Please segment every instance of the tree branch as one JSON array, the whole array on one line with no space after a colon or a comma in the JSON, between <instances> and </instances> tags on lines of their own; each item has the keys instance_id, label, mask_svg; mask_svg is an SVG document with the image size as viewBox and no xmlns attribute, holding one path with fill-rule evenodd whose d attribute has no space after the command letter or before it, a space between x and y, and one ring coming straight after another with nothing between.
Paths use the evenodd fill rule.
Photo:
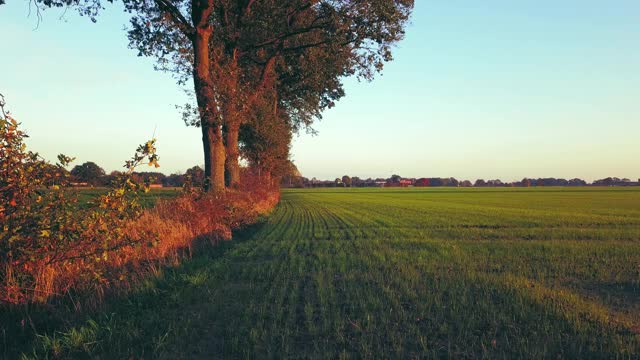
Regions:
<instances>
[{"instance_id":1,"label":"tree branch","mask_svg":"<svg viewBox=\"0 0 640 360\"><path fill-rule=\"evenodd\" d=\"M327 23L322 23L318 24L312 25L311 26L292 31L264 41L255 45L254 45L246 50L256 50L268 46L273 45L288 39L295 36L304 34L309 33L315 30L320 30L324 28L324 27L328 25Z\"/></svg>"},{"instance_id":2,"label":"tree branch","mask_svg":"<svg viewBox=\"0 0 640 360\"><path fill-rule=\"evenodd\" d=\"M259 96L263 94L263 91L267 88L272 76L272 72L275 65L276 57L275 55L268 59L264 66L262 70L261 78L260 82L245 104L245 110L253 106L257 100Z\"/></svg>"},{"instance_id":3,"label":"tree branch","mask_svg":"<svg viewBox=\"0 0 640 360\"><path fill-rule=\"evenodd\" d=\"M194 28L203 29L210 28L209 19L214 10L214 0L192 0L192 20Z\"/></svg>"},{"instance_id":4,"label":"tree branch","mask_svg":"<svg viewBox=\"0 0 640 360\"><path fill-rule=\"evenodd\" d=\"M245 16L250 15L252 6L255 2L255 0L249 0L247 4L244 9L243 14Z\"/></svg>"},{"instance_id":5,"label":"tree branch","mask_svg":"<svg viewBox=\"0 0 640 360\"><path fill-rule=\"evenodd\" d=\"M7 118L7 114L5 111L4 107L6 104L5 100L4 95L0 93L0 111L2 115L2 119L6 119Z\"/></svg>"},{"instance_id":6,"label":"tree branch","mask_svg":"<svg viewBox=\"0 0 640 360\"><path fill-rule=\"evenodd\" d=\"M163 12L168 15L184 35L190 38L194 31L193 27L189 23L177 7L169 0L154 0L159 9Z\"/></svg>"}]
</instances>

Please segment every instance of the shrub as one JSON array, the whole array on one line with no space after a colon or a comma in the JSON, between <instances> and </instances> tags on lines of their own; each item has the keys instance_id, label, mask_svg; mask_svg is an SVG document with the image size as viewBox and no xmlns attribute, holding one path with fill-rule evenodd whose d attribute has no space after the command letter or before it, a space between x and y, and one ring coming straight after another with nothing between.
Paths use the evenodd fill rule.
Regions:
<instances>
[{"instance_id":1,"label":"shrub","mask_svg":"<svg viewBox=\"0 0 640 360\"><path fill-rule=\"evenodd\" d=\"M98 284L104 281L102 274L103 263L108 260L109 252L132 244L140 240L129 237L125 231L126 225L142 213L137 194L147 189L132 181L129 175L146 159L150 165L157 165L157 157L153 140L140 146L132 159L125 164L130 171L120 178L108 193L98 197L86 210L78 211L76 193L69 190L68 172L64 169L73 159L63 155L58 156L59 162L55 165L49 164L36 153L27 150L23 140L28 136L19 129L19 123L4 111L4 103L0 102L2 113L0 120L0 217L0 278L1 282L0 301L15 303L30 301L41 301L79 284L87 285ZM72 276L58 276L65 273Z\"/></svg>"}]
</instances>

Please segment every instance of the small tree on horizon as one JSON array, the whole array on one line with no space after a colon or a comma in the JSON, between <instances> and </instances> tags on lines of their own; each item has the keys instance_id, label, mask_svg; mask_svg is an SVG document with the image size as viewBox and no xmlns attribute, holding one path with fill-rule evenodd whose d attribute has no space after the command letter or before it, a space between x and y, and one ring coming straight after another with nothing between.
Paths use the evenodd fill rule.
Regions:
<instances>
[{"instance_id":1,"label":"small tree on horizon","mask_svg":"<svg viewBox=\"0 0 640 360\"><path fill-rule=\"evenodd\" d=\"M85 182L92 185L102 185L102 179L106 174L104 170L94 162L89 161L79 165L73 167L70 173L74 180L78 182Z\"/></svg>"},{"instance_id":2,"label":"small tree on horizon","mask_svg":"<svg viewBox=\"0 0 640 360\"><path fill-rule=\"evenodd\" d=\"M344 175L342 178L342 183L343 183L345 187L351 187L352 183L352 180L348 175Z\"/></svg>"}]
</instances>

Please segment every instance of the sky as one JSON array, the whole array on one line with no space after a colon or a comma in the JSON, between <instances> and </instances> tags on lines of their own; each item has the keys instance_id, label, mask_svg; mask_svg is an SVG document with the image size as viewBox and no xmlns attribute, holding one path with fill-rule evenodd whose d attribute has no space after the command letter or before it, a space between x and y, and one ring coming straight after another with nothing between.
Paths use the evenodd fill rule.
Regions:
<instances>
[{"instance_id":1,"label":"sky","mask_svg":"<svg viewBox=\"0 0 640 360\"><path fill-rule=\"evenodd\" d=\"M394 59L371 83L345 78L346 95L313 126L318 136L303 132L294 138L292 158L304 176L330 180L345 174L362 177L455 177L459 179L499 179L510 181L530 177L582 178L590 181L610 176L640 179L640 2L636 0L540 0L434 1L418 0L404 40L395 47ZM28 1L10 0L0 7L0 92L5 95L9 108L30 136L27 145L53 162L59 153L77 157L76 164L93 160L108 171L120 169L137 145L156 135L162 172L173 173L203 163L199 128L186 127L175 107L190 100L170 74L154 71L152 59L140 57L128 45L125 29L129 20L119 4L108 5L95 24L70 10L46 10L39 24L32 8L30 17Z\"/></svg>"}]
</instances>

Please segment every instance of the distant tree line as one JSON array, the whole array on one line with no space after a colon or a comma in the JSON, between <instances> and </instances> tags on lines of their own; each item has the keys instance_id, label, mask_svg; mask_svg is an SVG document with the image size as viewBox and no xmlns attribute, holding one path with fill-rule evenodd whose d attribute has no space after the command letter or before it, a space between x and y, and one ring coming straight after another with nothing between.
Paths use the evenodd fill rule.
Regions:
<instances>
[{"instance_id":1,"label":"distant tree line","mask_svg":"<svg viewBox=\"0 0 640 360\"><path fill-rule=\"evenodd\" d=\"M272 170L280 180L281 187L295 188L314 187L470 187L539 187L562 186L640 186L640 179L633 181L627 178L609 177L602 179L596 180L591 183L579 178L568 179L558 178L525 178L519 181L511 182L504 182L499 179L478 179L473 182L469 180L459 180L453 177L445 178L435 177L425 178L406 178L395 174L388 178L363 178L345 175L333 180L321 180L302 176L293 162L287 161ZM181 173L175 173L168 175L158 172L133 172L133 179L138 182L165 187L181 187L188 183L193 186L203 186L205 179L205 173L203 168L199 166L194 166ZM76 165L70 172L72 181L78 186L107 186L122 173L114 171L108 174L94 162L86 162L80 165ZM251 170L245 167L240 170L246 172Z\"/></svg>"},{"instance_id":2,"label":"distant tree line","mask_svg":"<svg viewBox=\"0 0 640 360\"><path fill-rule=\"evenodd\" d=\"M169 175L159 172L152 171L146 172L132 172L131 179L137 182L155 186L170 187L182 187L186 184L196 187L200 187L204 185L205 179L205 172L202 166L193 166L183 173L177 172ZM119 171L113 171L107 174L104 169L94 162L89 161L80 165L76 165L69 173L72 184L76 186L90 186L97 187L108 186L123 173ZM302 186L300 183L301 176L293 162L288 160L276 168L270 169L271 175L277 178L282 179L281 182L291 187ZM241 167L241 173L247 173L256 170L250 167Z\"/></svg>"},{"instance_id":3,"label":"distant tree line","mask_svg":"<svg viewBox=\"0 0 640 360\"><path fill-rule=\"evenodd\" d=\"M372 178L362 179L358 177L351 177L347 175L333 180L320 180L315 178L309 179L302 176L289 175L283 179L281 186L286 187L296 187L300 188L305 187L538 187L561 186L640 186L640 178L637 182L626 178L609 177L589 183L583 179L575 178L570 180L559 178L525 178L519 181L511 182L504 182L499 179L489 179L491 180L478 179L473 182L469 180L459 180L453 177L447 178L434 177L428 178L405 178L398 175L393 175L388 178Z\"/></svg>"}]
</instances>

